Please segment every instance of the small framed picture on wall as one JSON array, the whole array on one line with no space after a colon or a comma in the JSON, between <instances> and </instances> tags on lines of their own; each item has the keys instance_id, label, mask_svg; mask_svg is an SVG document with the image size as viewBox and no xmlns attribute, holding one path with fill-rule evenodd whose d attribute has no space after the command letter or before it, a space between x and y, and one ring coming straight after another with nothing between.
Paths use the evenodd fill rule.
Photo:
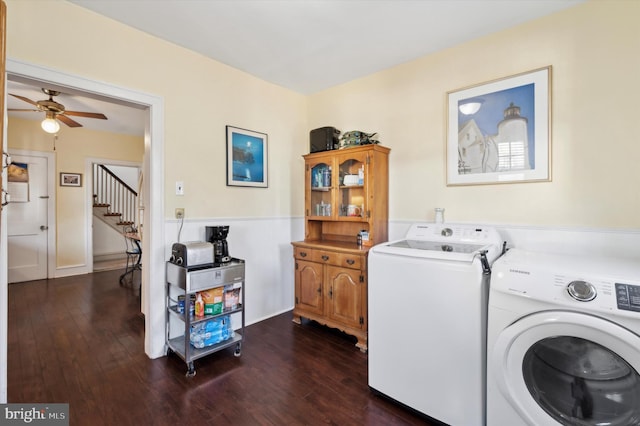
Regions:
<instances>
[{"instance_id":1,"label":"small framed picture on wall","mask_svg":"<svg viewBox=\"0 0 640 426\"><path fill-rule=\"evenodd\" d=\"M66 173L62 172L60 175L60 186L81 187L82 185L82 174L76 173Z\"/></svg>"}]
</instances>

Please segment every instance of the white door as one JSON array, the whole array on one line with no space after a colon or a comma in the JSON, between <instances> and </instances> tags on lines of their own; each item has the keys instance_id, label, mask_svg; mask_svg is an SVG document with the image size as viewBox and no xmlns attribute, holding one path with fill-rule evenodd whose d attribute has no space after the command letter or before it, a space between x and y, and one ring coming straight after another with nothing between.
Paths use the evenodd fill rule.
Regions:
<instances>
[{"instance_id":1,"label":"white door","mask_svg":"<svg viewBox=\"0 0 640 426\"><path fill-rule=\"evenodd\" d=\"M624 426L640 424L640 336L629 330L608 320L593 315L564 311L547 311L527 316L512 324L500 333L493 348L489 353L488 361L501 393L518 412L523 420L532 425L568 425L591 426L599 425Z\"/></svg>"},{"instance_id":2,"label":"white door","mask_svg":"<svg viewBox=\"0 0 640 426\"><path fill-rule=\"evenodd\" d=\"M48 214L49 196L47 192L47 186L48 166L46 157L20 155L12 156L12 164L10 168L7 189L11 197L11 201L7 207L8 241L8 282L13 283L47 278L47 266Z\"/></svg>"}]
</instances>

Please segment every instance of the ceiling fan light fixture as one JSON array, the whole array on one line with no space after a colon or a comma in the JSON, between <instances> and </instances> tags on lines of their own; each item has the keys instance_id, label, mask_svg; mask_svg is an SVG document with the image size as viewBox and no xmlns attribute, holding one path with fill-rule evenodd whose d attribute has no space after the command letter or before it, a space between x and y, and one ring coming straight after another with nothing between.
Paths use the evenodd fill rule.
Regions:
<instances>
[{"instance_id":1,"label":"ceiling fan light fixture","mask_svg":"<svg viewBox=\"0 0 640 426\"><path fill-rule=\"evenodd\" d=\"M53 90L43 88L42 91L49 96L49 100L44 100L34 101L24 96L8 93L13 97L25 102L38 109L17 109L9 108L8 111L33 112L45 112L46 118L41 122L41 126L44 131L51 134L57 133L60 129L60 122L71 128L82 127L84 126L68 116L75 116L87 118L108 120L104 114L91 112L79 111L67 111L64 105L55 101L53 97L60 95L60 92Z\"/></svg>"},{"instance_id":2,"label":"ceiling fan light fixture","mask_svg":"<svg viewBox=\"0 0 640 426\"><path fill-rule=\"evenodd\" d=\"M54 134L58 132L60 128L58 121L54 118L48 116L41 122L41 126L44 131L51 134Z\"/></svg>"}]
</instances>

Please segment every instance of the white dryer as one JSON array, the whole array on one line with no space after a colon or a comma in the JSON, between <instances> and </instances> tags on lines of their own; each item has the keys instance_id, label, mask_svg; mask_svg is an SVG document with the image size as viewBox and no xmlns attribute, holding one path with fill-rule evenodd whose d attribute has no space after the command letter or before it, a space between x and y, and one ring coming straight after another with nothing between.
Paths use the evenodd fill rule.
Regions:
<instances>
[{"instance_id":1,"label":"white dryer","mask_svg":"<svg viewBox=\"0 0 640 426\"><path fill-rule=\"evenodd\" d=\"M487 426L548 425L640 425L640 261L536 252L511 249L494 263L489 294L487 350Z\"/></svg>"}]
</instances>

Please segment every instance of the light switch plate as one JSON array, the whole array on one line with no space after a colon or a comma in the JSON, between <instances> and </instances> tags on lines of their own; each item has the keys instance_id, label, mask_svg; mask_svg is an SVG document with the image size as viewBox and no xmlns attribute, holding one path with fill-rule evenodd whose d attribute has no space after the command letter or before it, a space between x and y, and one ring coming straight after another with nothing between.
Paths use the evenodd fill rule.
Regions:
<instances>
[{"instance_id":1,"label":"light switch plate","mask_svg":"<svg viewBox=\"0 0 640 426\"><path fill-rule=\"evenodd\" d=\"M184 195L184 183L181 181L176 181L176 195Z\"/></svg>"}]
</instances>

